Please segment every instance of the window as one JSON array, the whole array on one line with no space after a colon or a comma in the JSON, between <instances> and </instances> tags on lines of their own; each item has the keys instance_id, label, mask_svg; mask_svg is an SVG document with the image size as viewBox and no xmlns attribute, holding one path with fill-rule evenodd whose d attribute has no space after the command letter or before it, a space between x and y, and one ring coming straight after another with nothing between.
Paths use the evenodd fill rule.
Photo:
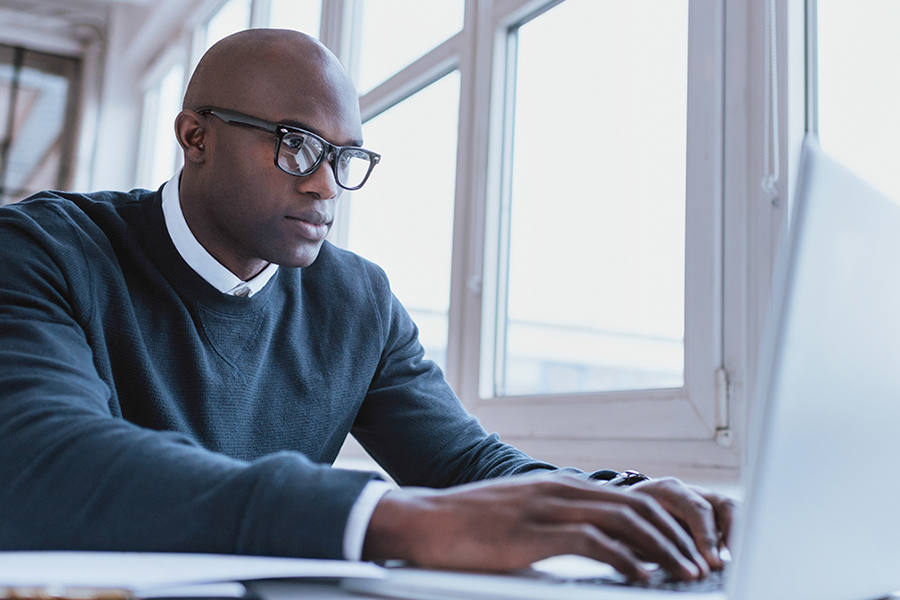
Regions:
<instances>
[{"instance_id":1,"label":"window","mask_svg":"<svg viewBox=\"0 0 900 600\"><path fill-rule=\"evenodd\" d=\"M358 86L361 94L367 92L438 45L458 32L463 25L464 2L460 0L445 0L429 3L426 10L420 0L361 0L361 25Z\"/></svg>"},{"instance_id":2,"label":"window","mask_svg":"<svg viewBox=\"0 0 900 600\"><path fill-rule=\"evenodd\" d=\"M296 29L314 37L319 37L321 14L321 0L271 0L270 15L270 23L271 27Z\"/></svg>"},{"instance_id":3,"label":"window","mask_svg":"<svg viewBox=\"0 0 900 600\"><path fill-rule=\"evenodd\" d=\"M250 27L251 9L251 0L228 0L215 14L208 22L205 29L205 50L220 40L227 36Z\"/></svg>"},{"instance_id":4,"label":"window","mask_svg":"<svg viewBox=\"0 0 900 600\"><path fill-rule=\"evenodd\" d=\"M509 88L514 114L509 152L511 161L500 255L496 382L496 395L530 395L682 387L684 380L684 282L688 0L632 3L569 0L510 31L511 52L515 52L515 80Z\"/></svg>"},{"instance_id":5,"label":"window","mask_svg":"<svg viewBox=\"0 0 900 600\"><path fill-rule=\"evenodd\" d=\"M734 457L713 442L727 427L727 376L722 367L722 89L722 3L708 1L606 2L567 0L561 3L508 3L505 14L493 16L499 25L490 95L493 104L485 188L482 247L480 339L463 343L459 388L465 401L486 426L528 451L570 462L575 454L595 465L597 449L635 461L635 446L675 457L697 439L695 460L733 463Z\"/></svg>"},{"instance_id":6,"label":"window","mask_svg":"<svg viewBox=\"0 0 900 600\"><path fill-rule=\"evenodd\" d=\"M66 189L70 183L75 127L74 108L80 65L78 60L0 45L0 205L22 199L35 192L47 189Z\"/></svg>"},{"instance_id":7,"label":"window","mask_svg":"<svg viewBox=\"0 0 900 600\"><path fill-rule=\"evenodd\" d=\"M176 62L163 72L165 74L144 93L143 121L141 135L141 147L137 186L149 189L156 189L173 175L180 164L181 157L174 133L174 121L181 109L185 74L183 63Z\"/></svg>"}]
</instances>

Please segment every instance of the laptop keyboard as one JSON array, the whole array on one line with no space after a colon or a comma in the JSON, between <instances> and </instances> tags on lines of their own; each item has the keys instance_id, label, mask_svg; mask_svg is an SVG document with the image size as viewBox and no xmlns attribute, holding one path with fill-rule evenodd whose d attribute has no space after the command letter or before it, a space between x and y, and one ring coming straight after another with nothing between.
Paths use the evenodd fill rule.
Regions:
<instances>
[{"instance_id":1,"label":"laptop keyboard","mask_svg":"<svg viewBox=\"0 0 900 600\"><path fill-rule=\"evenodd\" d=\"M680 592L702 593L709 592L724 592L726 571L713 571L706 579L690 581L674 581L669 579L668 575L661 568L651 572L650 580L646 582L636 582L617 577L603 577L578 579L573 583L584 584L592 584L613 585Z\"/></svg>"}]
</instances>

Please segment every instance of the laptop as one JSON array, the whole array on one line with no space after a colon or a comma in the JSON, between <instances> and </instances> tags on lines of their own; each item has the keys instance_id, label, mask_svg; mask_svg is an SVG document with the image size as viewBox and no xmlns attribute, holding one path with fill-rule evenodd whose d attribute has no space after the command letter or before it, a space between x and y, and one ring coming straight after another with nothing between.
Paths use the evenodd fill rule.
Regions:
<instances>
[{"instance_id":1,"label":"laptop","mask_svg":"<svg viewBox=\"0 0 900 600\"><path fill-rule=\"evenodd\" d=\"M348 583L355 591L387 597L429 599L470 598L488 600L694 598L741 600L863 600L881 598L900 588L900 207L823 153L813 138L804 142L790 242L774 294L766 343L760 354L759 400L745 480L745 496L732 546L733 557L723 592L687 593L582 583L578 578L453 573L410 568L390 569L386 580Z\"/></svg>"}]
</instances>

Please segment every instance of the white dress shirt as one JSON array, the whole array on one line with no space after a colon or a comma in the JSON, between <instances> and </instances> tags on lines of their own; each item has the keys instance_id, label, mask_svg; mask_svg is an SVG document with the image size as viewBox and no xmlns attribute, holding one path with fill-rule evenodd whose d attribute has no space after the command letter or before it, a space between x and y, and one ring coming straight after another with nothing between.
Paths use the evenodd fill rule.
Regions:
<instances>
[{"instance_id":1,"label":"white dress shirt","mask_svg":"<svg viewBox=\"0 0 900 600\"><path fill-rule=\"evenodd\" d=\"M191 231L184 217L180 203L179 186L181 169L162 188L162 207L168 232L176 249L188 265L211 285L224 294L242 297L249 297L261 290L277 272L278 265L271 263L257 275L248 281L241 280L213 257L199 242ZM361 559L365 535L369 522L378 502L393 487L385 481L373 480L368 483L351 508L343 537L344 559L357 561Z\"/></svg>"}]
</instances>

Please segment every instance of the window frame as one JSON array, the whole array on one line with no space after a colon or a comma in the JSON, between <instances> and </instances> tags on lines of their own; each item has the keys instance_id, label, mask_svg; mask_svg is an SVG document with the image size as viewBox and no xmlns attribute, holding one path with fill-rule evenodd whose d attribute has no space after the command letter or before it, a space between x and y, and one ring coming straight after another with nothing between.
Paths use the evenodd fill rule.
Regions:
<instances>
[{"instance_id":1,"label":"window frame","mask_svg":"<svg viewBox=\"0 0 900 600\"><path fill-rule=\"evenodd\" d=\"M571 419L556 423L549 413L542 416L544 427L552 423L554 434L563 436L634 437L640 440L671 436L671 417L679 419L678 429L691 430L690 437L710 437L716 428L710 407L714 400L714 377L706 376L721 366L720 322L721 309L719 268L717 257L721 255L721 155L713 151L721 138L721 78L704 76L696 55L701 50L707 62L720 63L720 12L693 1L690 5L689 52L696 57L689 59L687 163L695 166L687 172L686 190L685 383L682 389L640 390L535 396L495 396L488 361L492 361L496 351L492 332L496 302L494 289L485 289L485 295L481 341L481 382L477 395L473 389L466 396L487 410L515 404L519 415L549 402L549 408L577 407L580 420L605 424L593 435L573 431ZM501 277L496 268L501 247L499 219L500 202L506 182L500 181L501 190L494 189L486 200L492 226L486 228L483 244L485 257L483 280L494 288ZM638 414L636 421L610 422L608 418L613 415L607 405L633 400L637 396L655 406L646 406L651 413L669 413L669 434L654 433L651 423ZM503 98L505 119L509 119L511 103L510 76L515 29L549 9L554 4L541 6L523 19L499 18L498 28L507 38L502 59L508 76ZM503 145L508 147L509 121L493 134L503 136ZM500 154L500 173L507 172L509 158ZM687 404L673 415L671 405L685 400ZM698 412L704 422L702 429L695 429Z\"/></svg>"}]
</instances>

